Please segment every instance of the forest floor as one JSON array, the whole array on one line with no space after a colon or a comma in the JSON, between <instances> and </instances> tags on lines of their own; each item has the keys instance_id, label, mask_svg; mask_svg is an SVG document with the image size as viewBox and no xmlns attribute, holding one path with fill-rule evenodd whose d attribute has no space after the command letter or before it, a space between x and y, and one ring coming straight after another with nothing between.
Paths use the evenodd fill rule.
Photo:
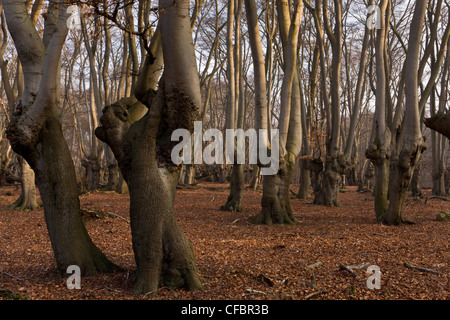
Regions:
<instances>
[{"instance_id":1,"label":"forest floor","mask_svg":"<svg viewBox=\"0 0 450 320\"><path fill-rule=\"evenodd\" d=\"M66 278L55 271L55 263L42 208L31 212L10 210L5 207L18 197L20 189L15 187L0 187L0 299L21 298L36 300L118 300L137 299L192 300L281 299L285 300L324 299L364 299L375 300L434 299L445 300L450 298L450 255L449 244L450 222L438 221L435 217L440 211L450 211L450 202L435 198L407 198L404 215L416 224L397 226L387 226L376 223L371 193L359 193L354 186L339 193L340 207L329 207L312 205L312 195L308 200L291 199L292 208L300 223L294 226L274 226L254 225L249 222L260 210L261 191L245 190L244 211L239 213L224 212L219 209L228 197L228 184L203 183L194 187L178 189L176 200L176 217L179 225L193 245L199 272L204 279L205 290L192 292L160 288L155 296L132 294L135 265L129 223L129 196L112 193L98 192L79 196L82 208L107 213L105 218L84 217L85 224L95 244L115 263L122 267L123 271L110 274L100 274L81 278L81 290L69 290L66 285ZM370 290L367 285L370 275L366 269L372 265L378 266L381 272L381 288ZM422 271L405 267L405 263L426 268L434 272ZM353 269L357 277L339 266L363 266ZM430 196L430 190L424 190L424 196Z\"/></svg>"}]
</instances>

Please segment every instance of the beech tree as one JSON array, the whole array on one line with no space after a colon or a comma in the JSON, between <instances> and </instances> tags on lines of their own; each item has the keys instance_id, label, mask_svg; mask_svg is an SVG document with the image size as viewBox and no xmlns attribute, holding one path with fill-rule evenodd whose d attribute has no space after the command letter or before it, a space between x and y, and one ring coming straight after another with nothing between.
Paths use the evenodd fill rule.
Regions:
<instances>
[{"instance_id":1,"label":"beech tree","mask_svg":"<svg viewBox=\"0 0 450 320\"><path fill-rule=\"evenodd\" d=\"M23 157L30 165L36 175L36 182L39 189L44 208L45 218L58 269L65 272L68 265L78 265L84 274L117 269L95 245L90 238L81 219L75 170L69 149L64 139L59 118L60 109L58 99L60 75L59 70L61 51L68 31L67 24L68 14L66 5L50 1L42 39L31 20L24 2L17 0L4 0L3 6L7 24L23 69L24 79L24 92L15 114L7 130L7 136L14 151Z\"/></svg>"},{"instance_id":2,"label":"beech tree","mask_svg":"<svg viewBox=\"0 0 450 320\"><path fill-rule=\"evenodd\" d=\"M290 5L288 1L281 0L276 2L279 22L280 34L282 41L284 56L284 73L280 96L280 104L281 106L279 120L279 166L276 174L264 176L263 185L263 195L261 201L262 208L260 214L254 218L255 223L272 224L293 224L297 222L291 208L289 196L290 192L289 185L295 160L299 153L301 148L301 136L300 101L299 84L297 68L297 56L299 32L303 14L303 1L294 1L292 13L291 14Z\"/></svg>"},{"instance_id":3,"label":"beech tree","mask_svg":"<svg viewBox=\"0 0 450 320\"><path fill-rule=\"evenodd\" d=\"M7 61L4 61L3 56L6 49L8 36L7 32L6 21L3 12L2 5L0 5L0 9L2 12L1 18L2 38L1 55L0 59L2 82L4 86L8 104L7 112L9 121L12 118L17 101L20 100L23 94L23 78L22 67L19 59L16 59L16 68L15 85L11 85L7 67ZM17 210L34 210L39 207L36 195L35 174L26 161L22 157L18 156L18 160L20 171L21 192L18 199L7 207ZM27 5L27 12L30 12L30 17L34 26L36 24L43 4L43 0L33 2L30 1ZM5 138L3 151L7 151L3 154L4 160L2 164L4 170L11 163L13 156L7 152L11 149Z\"/></svg>"},{"instance_id":4,"label":"beech tree","mask_svg":"<svg viewBox=\"0 0 450 320\"><path fill-rule=\"evenodd\" d=\"M172 288L186 287L190 290L203 288L196 267L192 247L177 224L174 215L174 201L180 170L171 160L171 149L176 143L171 141L172 132L181 127L193 132L194 121L200 119L201 98L198 73L192 38L189 10L189 0L177 1L175 5L171 0L160 0L158 9L164 13L159 16L159 26L152 39L152 44L146 58L135 87L134 96L125 98L104 108L100 121L102 125L96 131L97 137L109 144L115 155L122 173L129 187L130 199L130 217L133 246L137 267L134 291L140 293L156 292L158 287L165 286ZM155 84L155 73L150 70L158 66L158 60L164 63L164 72L157 88ZM136 109L142 110L136 114ZM139 106L139 101L144 107Z\"/></svg>"}]
</instances>

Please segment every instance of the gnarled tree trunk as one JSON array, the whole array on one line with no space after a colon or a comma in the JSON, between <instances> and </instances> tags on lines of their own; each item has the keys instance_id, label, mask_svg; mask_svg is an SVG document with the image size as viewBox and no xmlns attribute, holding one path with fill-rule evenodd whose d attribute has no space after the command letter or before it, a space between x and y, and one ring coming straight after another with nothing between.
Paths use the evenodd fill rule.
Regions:
<instances>
[{"instance_id":1,"label":"gnarled tree trunk","mask_svg":"<svg viewBox=\"0 0 450 320\"><path fill-rule=\"evenodd\" d=\"M114 153L129 188L130 198L130 218L133 247L137 267L134 291L138 293L155 292L161 286L176 288L184 287L191 290L203 288L198 274L191 245L177 225L174 215L174 201L180 168L170 160L172 146L176 145L170 140L174 129L187 128L192 134L195 120L200 118L201 96L190 24L188 0L177 1L175 5L171 0L160 0L159 6L164 12L159 21L162 50L162 56L158 49L159 33L152 41L152 54L147 56L136 86L135 96L149 109L144 116L135 116L134 111L138 105L133 98L123 99L105 108L100 121L102 126L95 130L98 138L108 143ZM158 59L164 58L164 72L157 92L155 95L155 75L149 71Z\"/></svg>"}]
</instances>

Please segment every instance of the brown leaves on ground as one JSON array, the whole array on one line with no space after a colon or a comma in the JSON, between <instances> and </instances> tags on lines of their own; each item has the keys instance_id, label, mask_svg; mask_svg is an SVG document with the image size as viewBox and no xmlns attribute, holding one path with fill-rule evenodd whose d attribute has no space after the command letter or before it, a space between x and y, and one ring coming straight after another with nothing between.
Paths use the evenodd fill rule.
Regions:
<instances>
[{"instance_id":1,"label":"brown leaves on ground","mask_svg":"<svg viewBox=\"0 0 450 320\"><path fill-rule=\"evenodd\" d=\"M199 271L205 282L205 291L192 292L160 288L156 296L132 294L135 264L132 248L128 212L129 196L99 192L80 196L80 202L84 209L84 221L93 240L113 262L124 268L122 272L82 277L80 290L68 290L65 279L55 271L55 263L47 232L42 208L32 212L8 210L6 206L14 201L20 192L16 187L0 187L0 299L295 299L449 299L449 281L450 261L449 240L450 222L436 220L438 212L450 210L450 203L437 198L429 200L408 198L405 207L405 216L416 224L393 227L376 224L373 208L373 199L370 193L358 193L351 186L339 194L340 207L313 206L311 198L307 200L291 199L292 207L300 223L295 226L274 226L254 225L249 222L260 210L261 191L245 190L244 212L234 213L221 211L220 206L224 204L229 193L227 185L202 183L194 187L177 189L176 214L179 225L193 244ZM369 265L377 265L381 271L381 289L368 290L366 282L369 276L366 272ZM405 267L405 263L436 271L436 273ZM357 276L345 269L341 265L350 267ZM425 195L430 195L428 190L424 190Z\"/></svg>"}]
</instances>

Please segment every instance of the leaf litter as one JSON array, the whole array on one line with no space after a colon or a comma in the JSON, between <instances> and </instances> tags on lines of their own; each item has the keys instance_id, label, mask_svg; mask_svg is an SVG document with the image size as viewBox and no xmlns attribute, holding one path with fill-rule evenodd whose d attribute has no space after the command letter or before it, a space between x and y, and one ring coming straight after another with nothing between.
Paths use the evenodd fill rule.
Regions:
<instances>
[{"instance_id":1,"label":"leaf litter","mask_svg":"<svg viewBox=\"0 0 450 320\"><path fill-rule=\"evenodd\" d=\"M172 291L162 286L155 295L132 294L135 266L129 221L129 196L99 191L79 196L84 215L83 220L94 243L115 263L124 269L120 272L82 277L80 290L68 290L65 277L58 273L47 231L42 207L32 212L10 210L5 207L16 199L20 191L17 187L0 187L0 299L62 300L67 299L89 300L170 299L265 299L303 300L310 299L355 299L386 300L409 299L449 299L450 250L449 246L450 222L436 220L437 213L450 210L448 201L409 201L404 214L416 224L392 227L377 224L373 210L373 200L349 187L339 194L340 207L329 207L312 205L312 196L305 200L290 198L295 216L302 222L294 226L269 226L252 224L251 220L260 210L261 191L246 189L243 202L244 212L233 213L221 211L220 207L227 199L229 190L227 184L201 183L192 187L177 190L175 213L178 224L192 243L199 272L204 280L205 290L191 292L181 289ZM381 273L381 289L368 289L366 281L370 275L366 271L369 265L379 266ZM431 190L424 190L424 196L431 197Z\"/></svg>"}]
</instances>

